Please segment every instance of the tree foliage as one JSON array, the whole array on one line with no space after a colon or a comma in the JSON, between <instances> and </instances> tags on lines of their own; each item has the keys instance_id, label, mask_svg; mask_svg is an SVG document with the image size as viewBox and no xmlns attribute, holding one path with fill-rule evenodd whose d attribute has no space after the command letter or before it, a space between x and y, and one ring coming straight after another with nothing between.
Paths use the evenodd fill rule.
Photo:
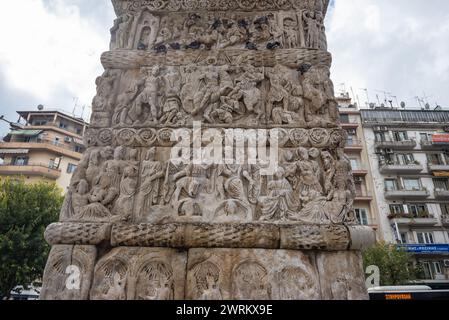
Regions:
<instances>
[{"instance_id":1,"label":"tree foliage","mask_svg":"<svg viewBox=\"0 0 449 320\"><path fill-rule=\"evenodd\" d=\"M50 247L45 241L43 236L46 226L57 220L63 199L61 190L55 185L42 182L33 184L25 184L24 180L8 179L0 179L0 297L9 297L11 290L20 285L26 287L42 277Z\"/></svg>"},{"instance_id":2,"label":"tree foliage","mask_svg":"<svg viewBox=\"0 0 449 320\"><path fill-rule=\"evenodd\" d=\"M396 245L385 243L378 243L376 246L369 249L364 252L363 257L365 271L368 266L373 265L378 266L380 270L380 285L383 286L407 285L411 281L418 279L421 273L420 267L412 264L413 255L402 249L398 249Z\"/></svg>"}]
</instances>

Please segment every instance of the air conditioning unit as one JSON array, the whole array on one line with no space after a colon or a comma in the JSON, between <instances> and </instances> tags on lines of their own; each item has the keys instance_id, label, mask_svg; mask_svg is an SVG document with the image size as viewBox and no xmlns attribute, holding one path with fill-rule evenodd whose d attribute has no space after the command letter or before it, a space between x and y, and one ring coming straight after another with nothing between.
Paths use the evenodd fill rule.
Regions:
<instances>
[{"instance_id":1,"label":"air conditioning unit","mask_svg":"<svg viewBox=\"0 0 449 320\"><path fill-rule=\"evenodd\" d=\"M447 260L444 260L444 266L445 268L449 268L449 259L445 259Z\"/></svg>"},{"instance_id":2,"label":"air conditioning unit","mask_svg":"<svg viewBox=\"0 0 449 320\"><path fill-rule=\"evenodd\" d=\"M65 136L64 141L68 143L72 142L72 138L70 137L66 137Z\"/></svg>"},{"instance_id":3,"label":"air conditioning unit","mask_svg":"<svg viewBox=\"0 0 449 320\"><path fill-rule=\"evenodd\" d=\"M394 154L394 150L392 149L387 149L384 151L388 154Z\"/></svg>"},{"instance_id":4,"label":"air conditioning unit","mask_svg":"<svg viewBox=\"0 0 449 320\"><path fill-rule=\"evenodd\" d=\"M388 127L384 126L380 128L380 131L388 131Z\"/></svg>"},{"instance_id":5,"label":"air conditioning unit","mask_svg":"<svg viewBox=\"0 0 449 320\"><path fill-rule=\"evenodd\" d=\"M373 129L375 131L381 131L381 127L377 126L374 126Z\"/></svg>"}]
</instances>

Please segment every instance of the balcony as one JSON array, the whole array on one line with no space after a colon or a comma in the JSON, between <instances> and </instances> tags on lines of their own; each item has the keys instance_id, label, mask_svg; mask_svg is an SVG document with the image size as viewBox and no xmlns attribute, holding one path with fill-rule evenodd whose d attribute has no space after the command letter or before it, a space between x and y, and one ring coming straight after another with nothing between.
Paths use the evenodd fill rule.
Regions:
<instances>
[{"instance_id":1,"label":"balcony","mask_svg":"<svg viewBox=\"0 0 449 320\"><path fill-rule=\"evenodd\" d=\"M401 225L428 226L433 226L438 224L438 219L432 216L428 213L422 213L417 215L405 214L396 214L392 213L387 217L393 222L399 224L397 225Z\"/></svg>"},{"instance_id":2,"label":"balcony","mask_svg":"<svg viewBox=\"0 0 449 320\"><path fill-rule=\"evenodd\" d=\"M69 147L63 144L52 141L44 140L38 140L30 142L0 142L0 149L18 149L41 150L48 150L53 152L57 154L64 155L81 161L82 154L76 151L73 147Z\"/></svg>"},{"instance_id":3,"label":"balcony","mask_svg":"<svg viewBox=\"0 0 449 320\"><path fill-rule=\"evenodd\" d=\"M9 164L0 164L0 175L14 175L39 176L44 177L50 179L58 179L61 175L61 171L58 169L49 168L48 165L38 163L34 164L35 163L30 163L25 165Z\"/></svg>"},{"instance_id":4,"label":"balcony","mask_svg":"<svg viewBox=\"0 0 449 320\"><path fill-rule=\"evenodd\" d=\"M440 199L449 199L449 190L440 190L436 189L434 193L435 193L435 198Z\"/></svg>"},{"instance_id":5,"label":"balcony","mask_svg":"<svg viewBox=\"0 0 449 320\"><path fill-rule=\"evenodd\" d=\"M355 120L349 119L351 120L344 120L346 121L341 120L341 124L342 128L347 129L357 129L359 127L359 123Z\"/></svg>"},{"instance_id":6,"label":"balcony","mask_svg":"<svg viewBox=\"0 0 449 320\"><path fill-rule=\"evenodd\" d=\"M421 141L421 149L426 150L439 150L445 148L447 148L447 145L438 144L431 141Z\"/></svg>"},{"instance_id":7,"label":"balcony","mask_svg":"<svg viewBox=\"0 0 449 320\"><path fill-rule=\"evenodd\" d=\"M400 164L388 163L380 164L380 172L383 174L397 174L395 173L404 174L417 174L421 173L424 169L422 165L417 162L414 164Z\"/></svg>"},{"instance_id":8,"label":"balcony","mask_svg":"<svg viewBox=\"0 0 449 320\"><path fill-rule=\"evenodd\" d=\"M430 195L429 191L425 189L417 190L407 190L402 189L398 190L386 190L385 193L385 198L389 200L402 199L427 199Z\"/></svg>"},{"instance_id":9,"label":"balcony","mask_svg":"<svg viewBox=\"0 0 449 320\"><path fill-rule=\"evenodd\" d=\"M363 202L369 202L373 200L373 198L371 194L367 192L357 192L354 201Z\"/></svg>"},{"instance_id":10,"label":"balcony","mask_svg":"<svg viewBox=\"0 0 449 320\"><path fill-rule=\"evenodd\" d=\"M445 226L449 226L449 215L442 215L441 220L442 224Z\"/></svg>"},{"instance_id":11,"label":"balcony","mask_svg":"<svg viewBox=\"0 0 449 320\"><path fill-rule=\"evenodd\" d=\"M375 146L376 148L389 149L405 149L403 150L413 149L417 146L417 142L414 140L406 140L402 141L377 141L375 142Z\"/></svg>"},{"instance_id":12,"label":"balcony","mask_svg":"<svg viewBox=\"0 0 449 320\"><path fill-rule=\"evenodd\" d=\"M356 140L352 139L349 139L346 141L345 152L359 152L363 150L363 145L361 141L357 139Z\"/></svg>"},{"instance_id":13,"label":"balcony","mask_svg":"<svg viewBox=\"0 0 449 320\"><path fill-rule=\"evenodd\" d=\"M428 171L431 172L445 171L449 171L449 164L430 164L432 163L428 164Z\"/></svg>"},{"instance_id":14,"label":"balcony","mask_svg":"<svg viewBox=\"0 0 449 320\"><path fill-rule=\"evenodd\" d=\"M353 168L352 171L353 175L356 176L366 176L368 174L368 170L364 168L358 167L357 168Z\"/></svg>"}]
</instances>

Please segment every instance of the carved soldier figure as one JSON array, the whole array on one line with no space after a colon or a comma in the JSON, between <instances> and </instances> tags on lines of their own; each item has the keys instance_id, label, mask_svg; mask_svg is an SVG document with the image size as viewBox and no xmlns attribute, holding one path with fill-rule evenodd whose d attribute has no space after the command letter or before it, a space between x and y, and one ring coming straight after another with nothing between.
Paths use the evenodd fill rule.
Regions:
<instances>
[{"instance_id":1,"label":"carved soldier figure","mask_svg":"<svg viewBox=\"0 0 449 320\"><path fill-rule=\"evenodd\" d=\"M139 192L137 198L136 203L136 207L140 212L140 216L144 215L149 213L151 206L156 205L160 203L160 186L161 180L164 176L163 163L155 160L156 152L156 148L151 148L147 153L145 159L142 163L141 174L141 184Z\"/></svg>"},{"instance_id":2,"label":"carved soldier figure","mask_svg":"<svg viewBox=\"0 0 449 320\"><path fill-rule=\"evenodd\" d=\"M160 73L161 71L159 66L155 66L148 70L147 71L147 77L146 77L143 91L138 95L131 111L133 114L137 122L144 123L149 120L151 122L155 122L159 117L160 110L159 109L159 95L160 91L161 83Z\"/></svg>"}]
</instances>

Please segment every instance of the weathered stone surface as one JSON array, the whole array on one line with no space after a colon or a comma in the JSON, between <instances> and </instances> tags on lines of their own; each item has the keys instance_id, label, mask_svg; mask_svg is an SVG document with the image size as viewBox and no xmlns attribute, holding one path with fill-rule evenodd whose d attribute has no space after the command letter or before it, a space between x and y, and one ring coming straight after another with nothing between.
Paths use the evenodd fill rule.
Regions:
<instances>
[{"instance_id":1,"label":"weathered stone surface","mask_svg":"<svg viewBox=\"0 0 449 320\"><path fill-rule=\"evenodd\" d=\"M347 250L360 250L372 243L372 233L361 227L351 227L356 222L353 205L356 193L349 158L343 153L347 134L340 124L333 84L330 78L331 56L328 52L324 23L329 0L157 0L112 0L117 16L111 31L110 50L101 56L105 72L96 81L97 93L92 102L91 126L84 138L88 149L74 174L60 216L60 223L51 225L46 232L46 240L55 246L46 269L44 296L50 298L89 299L271 299L362 298L365 289L355 286L363 282L359 254ZM74 256L82 260L83 287L79 293L68 292L62 287L64 266ZM86 288L90 282L94 263L95 275L89 295ZM97 247L61 246L59 244L91 244ZM181 155L184 160L201 155L202 161L180 161ZM102 255L99 260L95 257L97 248ZM352 291L344 296L345 287ZM238 162L238 153L245 153Z\"/></svg>"},{"instance_id":2,"label":"weathered stone surface","mask_svg":"<svg viewBox=\"0 0 449 320\"><path fill-rule=\"evenodd\" d=\"M47 227L44 235L47 242L52 245L61 244L93 245L97 245L104 241L109 241L111 232L111 224L91 223L54 223Z\"/></svg>"},{"instance_id":3,"label":"weathered stone surface","mask_svg":"<svg viewBox=\"0 0 449 320\"><path fill-rule=\"evenodd\" d=\"M313 263L313 255L309 256L299 251L273 250L222 249L189 249L186 298L200 300L260 300L281 299L290 300L321 299L317 270Z\"/></svg>"},{"instance_id":4,"label":"weathered stone surface","mask_svg":"<svg viewBox=\"0 0 449 320\"><path fill-rule=\"evenodd\" d=\"M318 267L322 293L322 298L326 300L367 300L368 298L367 290L365 285L361 253L354 251L342 251L338 252L317 252L317 265Z\"/></svg>"},{"instance_id":5,"label":"weathered stone surface","mask_svg":"<svg viewBox=\"0 0 449 320\"><path fill-rule=\"evenodd\" d=\"M362 226L348 226L349 231L351 240L350 250L362 251L375 245L376 241L376 235L375 231L371 228L366 227Z\"/></svg>"},{"instance_id":6,"label":"weathered stone surface","mask_svg":"<svg viewBox=\"0 0 449 320\"><path fill-rule=\"evenodd\" d=\"M90 294L90 299L95 300L177 300L184 298L185 274L187 260L187 256L186 252L171 249L153 248L141 248L123 247L114 249L105 256L101 258L95 266L95 272L93 284Z\"/></svg>"},{"instance_id":7,"label":"weathered stone surface","mask_svg":"<svg viewBox=\"0 0 449 320\"><path fill-rule=\"evenodd\" d=\"M112 240L111 242L112 246L125 246L148 247L159 247L182 248L185 246L185 230L186 226L183 224L161 224L157 225L149 224L116 224L112 230Z\"/></svg>"},{"instance_id":8,"label":"weathered stone surface","mask_svg":"<svg viewBox=\"0 0 449 320\"><path fill-rule=\"evenodd\" d=\"M310 225L304 224L302 225L295 225L283 226L281 229L281 249L307 250L347 250L350 242L349 233L345 225Z\"/></svg>"},{"instance_id":9,"label":"weathered stone surface","mask_svg":"<svg viewBox=\"0 0 449 320\"><path fill-rule=\"evenodd\" d=\"M43 285L40 296L40 300L87 300L89 296L89 292L92 282L97 250L95 246L65 245L56 245L52 247L43 276Z\"/></svg>"}]
</instances>

